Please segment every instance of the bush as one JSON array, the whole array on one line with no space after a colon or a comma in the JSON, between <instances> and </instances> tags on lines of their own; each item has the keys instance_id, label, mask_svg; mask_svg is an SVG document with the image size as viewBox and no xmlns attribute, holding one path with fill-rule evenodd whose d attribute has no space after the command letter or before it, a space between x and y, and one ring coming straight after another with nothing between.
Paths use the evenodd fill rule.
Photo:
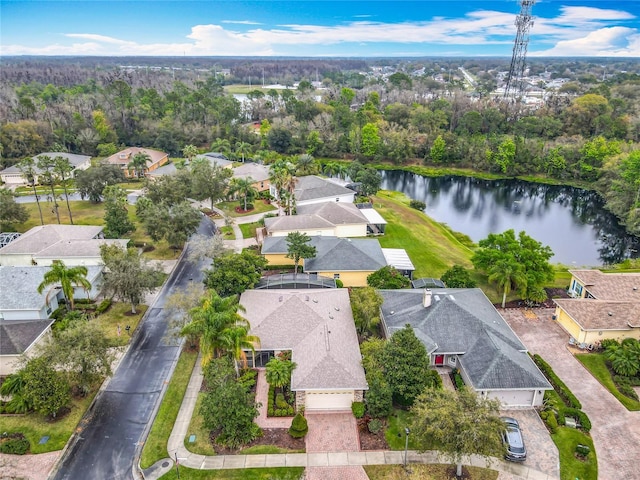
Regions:
<instances>
[{"instance_id":1,"label":"bush","mask_svg":"<svg viewBox=\"0 0 640 480\"><path fill-rule=\"evenodd\" d=\"M552 411L544 411L541 413L541 417L549 429L551 433L556 433L558 428L558 422L554 412Z\"/></svg>"},{"instance_id":2,"label":"bush","mask_svg":"<svg viewBox=\"0 0 640 480\"><path fill-rule=\"evenodd\" d=\"M411 200L409 204L410 207L420 211L424 211L426 207L426 203L418 200Z\"/></svg>"},{"instance_id":3,"label":"bush","mask_svg":"<svg viewBox=\"0 0 640 480\"><path fill-rule=\"evenodd\" d=\"M96 314L102 314L106 312L111 306L112 304L112 300L110 299L105 299L100 302L96 309Z\"/></svg>"},{"instance_id":4,"label":"bush","mask_svg":"<svg viewBox=\"0 0 640 480\"><path fill-rule=\"evenodd\" d=\"M293 418L291 426L288 432L292 438L303 438L307 434L308 430L308 426L306 418L299 413Z\"/></svg>"},{"instance_id":5,"label":"bush","mask_svg":"<svg viewBox=\"0 0 640 480\"><path fill-rule=\"evenodd\" d=\"M335 279L336 287L337 288L343 288L344 284L343 283L340 279Z\"/></svg>"},{"instance_id":6,"label":"bush","mask_svg":"<svg viewBox=\"0 0 640 480\"><path fill-rule=\"evenodd\" d=\"M564 424L564 418L569 417L575 418L580 425L580 428L586 432L589 432L592 426L590 420L586 414L582 411L578 409L568 407L563 409L559 413L559 417L562 417L562 424Z\"/></svg>"},{"instance_id":7,"label":"bush","mask_svg":"<svg viewBox=\"0 0 640 480\"><path fill-rule=\"evenodd\" d=\"M577 454L582 457L586 457L590 452L590 447L586 445L578 444L575 449L576 454Z\"/></svg>"},{"instance_id":8,"label":"bush","mask_svg":"<svg viewBox=\"0 0 640 480\"><path fill-rule=\"evenodd\" d=\"M454 369L452 372L453 377L456 389L460 389L464 387L465 385L463 380L457 369Z\"/></svg>"},{"instance_id":9,"label":"bush","mask_svg":"<svg viewBox=\"0 0 640 480\"><path fill-rule=\"evenodd\" d=\"M618 391L627 397L628 397L634 400L638 401L638 396L633 387L629 384L620 384L622 385L617 385Z\"/></svg>"},{"instance_id":10,"label":"bush","mask_svg":"<svg viewBox=\"0 0 640 480\"><path fill-rule=\"evenodd\" d=\"M603 339L600 344L602 349L605 350L609 347L612 346L620 346L620 342L614 339Z\"/></svg>"},{"instance_id":11,"label":"bush","mask_svg":"<svg viewBox=\"0 0 640 480\"><path fill-rule=\"evenodd\" d=\"M377 419L372 419L368 422L367 427L370 433L374 434L378 434L382 429L383 425L381 420Z\"/></svg>"},{"instance_id":12,"label":"bush","mask_svg":"<svg viewBox=\"0 0 640 480\"><path fill-rule=\"evenodd\" d=\"M241 384L247 391L251 391L253 387L254 387L256 383L257 371L250 369L246 369L236 381Z\"/></svg>"},{"instance_id":13,"label":"bush","mask_svg":"<svg viewBox=\"0 0 640 480\"><path fill-rule=\"evenodd\" d=\"M10 438L1 442L0 443L0 453L20 455L24 455L28 452L30 445L28 440L22 437L23 438Z\"/></svg>"},{"instance_id":14,"label":"bush","mask_svg":"<svg viewBox=\"0 0 640 480\"><path fill-rule=\"evenodd\" d=\"M363 402L353 402L351 406L352 412L354 416L354 417L358 419L363 417L365 413L365 406Z\"/></svg>"},{"instance_id":15,"label":"bush","mask_svg":"<svg viewBox=\"0 0 640 480\"><path fill-rule=\"evenodd\" d=\"M567 407L578 409L582 409L582 405L576 397L555 373L550 366L550 365L545 362L540 355L534 353L533 360L552 385Z\"/></svg>"},{"instance_id":16,"label":"bush","mask_svg":"<svg viewBox=\"0 0 640 480\"><path fill-rule=\"evenodd\" d=\"M278 409L286 409L289 405L285 399L283 393L278 393L276 396L275 400L275 404Z\"/></svg>"}]
</instances>

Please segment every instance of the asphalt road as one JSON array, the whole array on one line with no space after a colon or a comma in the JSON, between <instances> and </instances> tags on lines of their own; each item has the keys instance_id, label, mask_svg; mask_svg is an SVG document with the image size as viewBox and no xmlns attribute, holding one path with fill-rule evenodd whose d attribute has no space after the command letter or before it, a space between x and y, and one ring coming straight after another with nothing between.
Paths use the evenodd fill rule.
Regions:
<instances>
[{"instance_id":1,"label":"asphalt road","mask_svg":"<svg viewBox=\"0 0 640 480\"><path fill-rule=\"evenodd\" d=\"M79 480L83 479L102 480L134 479L133 471L135 454L138 443L143 441L145 426L152 421L151 417L165 381L167 381L179 354L179 343L166 337L169 320L168 312L163 308L165 298L178 288L183 288L189 283L202 281L202 264L197 265L189 262L183 256L168 279L156 300L141 323L132 343L109 384L97 400L90 415L81 422L82 429L76 441L67 451L52 478L58 480ZM197 233L214 235L214 224L204 216Z\"/></svg>"}]
</instances>

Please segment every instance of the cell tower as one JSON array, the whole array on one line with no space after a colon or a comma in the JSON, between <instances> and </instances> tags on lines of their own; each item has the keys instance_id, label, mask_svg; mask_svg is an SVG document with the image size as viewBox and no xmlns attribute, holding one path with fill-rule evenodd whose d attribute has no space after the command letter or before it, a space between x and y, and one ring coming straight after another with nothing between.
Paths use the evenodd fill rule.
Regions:
<instances>
[{"instance_id":1,"label":"cell tower","mask_svg":"<svg viewBox=\"0 0 640 480\"><path fill-rule=\"evenodd\" d=\"M536 0L519 0L521 7L520 13L516 16L515 24L517 28L517 32L514 44L512 58L504 94L504 98L514 98L520 95L523 90L523 81L529 37L529 32L534 22L531 15L532 7Z\"/></svg>"}]
</instances>

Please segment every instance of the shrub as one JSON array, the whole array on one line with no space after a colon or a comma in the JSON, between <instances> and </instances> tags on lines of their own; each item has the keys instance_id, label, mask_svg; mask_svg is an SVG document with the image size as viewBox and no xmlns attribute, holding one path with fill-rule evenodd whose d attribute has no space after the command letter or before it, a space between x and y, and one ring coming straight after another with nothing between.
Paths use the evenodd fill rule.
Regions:
<instances>
[{"instance_id":1,"label":"shrub","mask_svg":"<svg viewBox=\"0 0 640 480\"><path fill-rule=\"evenodd\" d=\"M621 385L617 385L618 391L627 397L628 397L634 400L638 401L638 396L633 387L629 384L623 384Z\"/></svg>"},{"instance_id":2,"label":"shrub","mask_svg":"<svg viewBox=\"0 0 640 480\"><path fill-rule=\"evenodd\" d=\"M296 438L303 438L307 434L308 430L308 426L306 418L301 414L299 413L293 418L291 426L288 431L291 437Z\"/></svg>"},{"instance_id":3,"label":"shrub","mask_svg":"<svg viewBox=\"0 0 640 480\"><path fill-rule=\"evenodd\" d=\"M96 309L96 314L102 314L106 312L111 306L112 304L112 300L108 298L103 300L102 300Z\"/></svg>"},{"instance_id":4,"label":"shrub","mask_svg":"<svg viewBox=\"0 0 640 480\"><path fill-rule=\"evenodd\" d=\"M368 422L367 426L368 430L373 434L378 434L382 429L383 425L381 420L377 419L372 419Z\"/></svg>"},{"instance_id":5,"label":"shrub","mask_svg":"<svg viewBox=\"0 0 640 480\"><path fill-rule=\"evenodd\" d=\"M353 402L351 406L352 412L354 416L354 417L358 419L363 417L365 413L365 406L363 402Z\"/></svg>"},{"instance_id":6,"label":"shrub","mask_svg":"<svg viewBox=\"0 0 640 480\"><path fill-rule=\"evenodd\" d=\"M581 409L582 405L576 397L555 373L550 366L550 365L545 362L540 355L536 354L532 356L534 361L552 385L567 407L573 407L571 408Z\"/></svg>"},{"instance_id":7,"label":"shrub","mask_svg":"<svg viewBox=\"0 0 640 480\"><path fill-rule=\"evenodd\" d=\"M465 385L463 380L458 370L454 369L452 372L456 389L460 389L464 387Z\"/></svg>"},{"instance_id":8,"label":"shrub","mask_svg":"<svg viewBox=\"0 0 640 480\"><path fill-rule=\"evenodd\" d=\"M278 409L285 409L289 406L287 402L284 397L284 393L278 393L276 396L275 400L275 404Z\"/></svg>"},{"instance_id":9,"label":"shrub","mask_svg":"<svg viewBox=\"0 0 640 480\"><path fill-rule=\"evenodd\" d=\"M426 207L426 203L418 200L411 200L409 204L410 207L420 211L424 211Z\"/></svg>"},{"instance_id":10,"label":"shrub","mask_svg":"<svg viewBox=\"0 0 640 480\"><path fill-rule=\"evenodd\" d=\"M590 447L586 445L578 444L575 449L576 454L577 454L582 457L586 457L590 452Z\"/></svg>"},{"instance_id":11,"label":"shrub","mask_svg":"<svg viewBox=\"0 0 640 480\"><path fill-rule=\"evenodd\" d=\"M552 433L556 433L557 431L558 426L558 422L554 412L552 411L544 411L541 413L541 417L551 432Z\"/></svg>"},{"instance_id":12,"label":"shrub","mask_svg":"<svg viewBox=\"0 0 640 480\"><path fill-rule=\"evenodd\" d=\"M600 344L602 349L605 350L609 347L612 346L620 346L620 342L614 339L603 339Z\"/></svg>"},{"instance_id":13,"label":"shrub","mask_svg":"<svg viewBox=\"0 0 640 480\"><path fill-rule=\"evenodd\" d=\"M246 369L242 374L236 381L241 384L248 392L254 387L256 383L257 371L250 369Z\"/></svg>"},{"instance_id":14,"label":"shrub","mask_svg":"<svg viewBox=\"0 0 640 480\"><path fill-rule=\"evenodd\" d=\"M335 279L336 287L337 288L343 288L344 284L343 283L340 279Z\"/></svg>"},{"instance_id":15,"label":"shrub","mask_svg":"<svg viewBox=\"0 0 640 480\"><path fill-rule=\"evenodd\" d=\"M24 438L10 438L0 443L0 453L11 454L22 455L26 454L29 449L30 445L28 440Z\"/></svg>"}]
</instances>

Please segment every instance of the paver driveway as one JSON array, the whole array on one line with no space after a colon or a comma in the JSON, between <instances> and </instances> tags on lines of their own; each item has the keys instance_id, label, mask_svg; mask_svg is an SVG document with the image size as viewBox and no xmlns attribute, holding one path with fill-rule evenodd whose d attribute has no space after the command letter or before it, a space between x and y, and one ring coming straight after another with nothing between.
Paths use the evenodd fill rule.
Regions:
<instances>
[{"instance_id":1,"label":"paver driveway","mask_svg":"<svg viewBox=\"0 0 640 480\"><path fill-rule=\"evenodd\" d=\"M640 412L630 412L615 399L573 356L568 348L569 335L552 319L553 309L535 310L536 318L527 318L521 310L500 310L500 312L523 342L530 352L540 354L579 399L592 424L591 433L598 458L599 480L627 479L640 479L637 456L640 451Z\"/></svg>"}]
</instances>

